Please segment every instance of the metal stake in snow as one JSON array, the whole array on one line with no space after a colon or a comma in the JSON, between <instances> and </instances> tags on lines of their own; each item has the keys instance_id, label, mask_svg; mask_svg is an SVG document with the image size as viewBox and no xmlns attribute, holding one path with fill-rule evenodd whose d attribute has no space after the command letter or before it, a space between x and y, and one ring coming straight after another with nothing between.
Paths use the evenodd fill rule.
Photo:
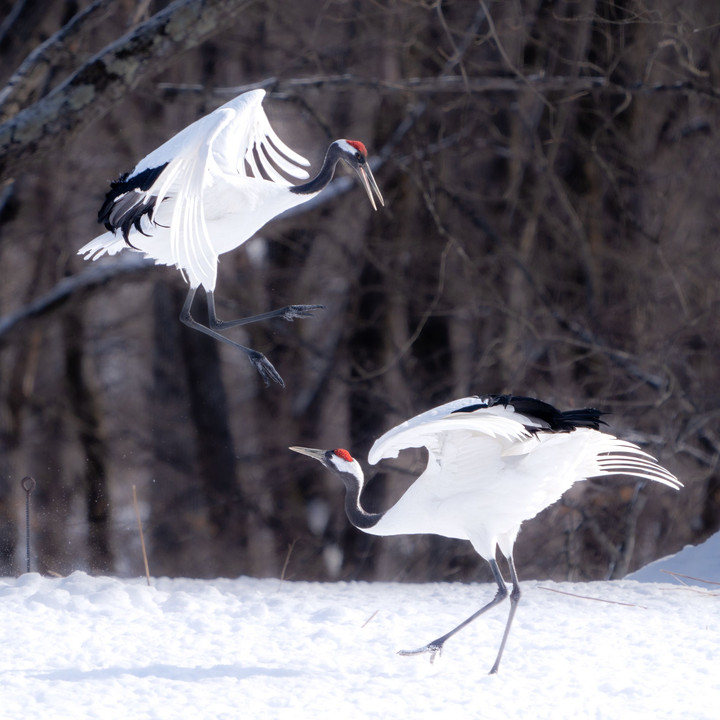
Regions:
<instances>
[{"instance_id":1,"label":"metal stake in snow","mask_svg":"<svg viewBox=\"0 0 720 720\"><path fill-rule=\"evenodd\" d=\"M31 530L30 532L30 496L36 484L35 480L30 476L26 476L21 480L21 485L26 494L26 554L27 562L26 566L28 574L31 570L30 541Z\"/></svg>"}]
</instances>

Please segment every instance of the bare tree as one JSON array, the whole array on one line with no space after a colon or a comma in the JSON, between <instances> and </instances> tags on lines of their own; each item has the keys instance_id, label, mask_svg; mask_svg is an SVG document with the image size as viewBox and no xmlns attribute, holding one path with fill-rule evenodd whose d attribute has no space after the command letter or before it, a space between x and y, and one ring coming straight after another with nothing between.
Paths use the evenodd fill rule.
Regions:
<instances>
[{"instance_id":1,"label":"bare tree","mask_svg":"<svg viewBox=\"0 0 720 720\"><path fill-rule=\"evenodd\" d=\"M436 403L474 391L532 394L563 407L593 405L609 410L610 428L659 456L687 485L678 495L622 480L580 485L521 533L516 552L525 573L539 577L614 577L718 529L718 432L717 354L718 261L711 251L717 232L720 11L710 3L531 2L336 4L318 10L297 3L179 0L171 4L94 1L74 4L75 16L53 3L19 2L0 29L0 52L8 69L0 95L0 268L0 440L2 452L0 562L7 573L16 568L17 481L28 473L37 478L43 569L64 572L78 566L130 574L141 570L128 489L137 485L150 541L151 572L205 576L242 573L307 578L466 579L478 572L471 548L434 538L369 539L349 528L342 514L342 488L286 451L288 445L346 446L361 458L381 431ZM237 331L237 338L272 354L288 390L264 389L243 357L186 332L177 321L183 282L172 269L153 267L133 254L88 267L74 254L93 234L106 183L194 119L249 87L265 87L273 126L317 166L327 141L343 135L365 141L388 206L379 214L364 206L346 177L301 211L269 224L244 248L221 259L219 281L228 310L259 312L293 302L321 302L327 310L305 324L274 323ZM387 506L422 466L423 456L409 454L404 463L382 467L370 488L370 505Z\"/></svg>"}]
</instances>

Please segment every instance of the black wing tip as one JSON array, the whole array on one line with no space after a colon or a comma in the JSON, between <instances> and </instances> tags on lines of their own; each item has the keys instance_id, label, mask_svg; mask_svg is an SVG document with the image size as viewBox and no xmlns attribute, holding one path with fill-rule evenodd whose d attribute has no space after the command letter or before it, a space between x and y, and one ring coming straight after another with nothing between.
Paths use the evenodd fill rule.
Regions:
<instances>
[{"instance_id":1,"label":"black wing tip","mask_svg":"<svg viewBox=\"0 0 720 720\"><path fill-rule=\"evenodd\" d=\"M128 208L122 208L122 199L129 193L143 193L149 190L167 166L167 163L154 168L148 168L132 176L128 173L123 173L117 180L110 182L110 188L106 194L105 199L98 213L98 222L102 223L108 231L113 232L121 230L124 240L129 246L133 247L129 240L129 234L133 226L144 235L140 224L143 216L151 213L155 205L155 199L151 198L141 203L130 202Z\"/></svg>"},{"instance_id":2,"label":"black wing tip","mask_svg":"<svg viewBox=\"0 0 720 720\"><path fill-rule=\"evenodd\" d=\"M478 397L478 403L466 406L455 411L456 413L465 412L473 412L479 409L501 405L505 407L512 406L515 411L528 417L537 419L547 426L546 428L536 428L557 432L569 432L581 427L599 430L600 426L607 424L600 418L605 412L592 408L588 408L566 411L561 411L548 403L535 398L505 394Z\"/></svg>"},{"instance_id":3,"label":"black wing tip","mask_svg":"<svg viewBox=\"0 0 720 720\"><path fill-rule=\"evenodd\" d=\"M608 414L595 408L586 408L567 411L561 413L564 423L570 425L573 429L577 427L584 427L599 430L601 425L608 425L605 421L601 419L601 415Z\"/></svg>"}]
</instances>

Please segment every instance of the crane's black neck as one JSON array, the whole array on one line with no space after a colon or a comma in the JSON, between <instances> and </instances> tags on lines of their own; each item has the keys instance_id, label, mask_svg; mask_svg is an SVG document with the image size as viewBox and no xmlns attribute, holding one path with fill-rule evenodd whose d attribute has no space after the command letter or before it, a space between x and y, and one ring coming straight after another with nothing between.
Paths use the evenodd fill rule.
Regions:
<instances>
[{"instance_id":1,"label":"crane's black neck","mask_svg":"<svg viewBox=\"0 0 720 720\"><path fill-rule=\"evenodd\" d=\"M364 530L368 530L376 526L383 517L385 513L372 513L367 511L362 507L361 496L363 485L354 475L347 473L340 473L346 489L345 504L346 515L352 524L359 529Z\"/></svg>"},{"instance_id":2,"label":"crane's black neck","mask_svg":"<svg viewBox=\"0 0 720 720\"><path fill-rule=\"evenodd\" d=\"M343 151L334 141L328 148L322 167L316 176L306 183L290 187L290 192L303 195L312 195L317 193L324 189L332 180L337 162L341 159Z\"/></svg>"}]
</instances>

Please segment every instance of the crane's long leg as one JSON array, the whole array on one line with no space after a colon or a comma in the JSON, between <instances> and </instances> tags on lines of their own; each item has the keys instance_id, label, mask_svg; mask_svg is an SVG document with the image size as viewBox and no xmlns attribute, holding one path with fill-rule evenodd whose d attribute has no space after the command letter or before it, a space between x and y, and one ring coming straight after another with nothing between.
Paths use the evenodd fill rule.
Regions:
<instances>
[{"instance_id":1,"label":"crane's long leg","mask_svg":"<svg viewBox=\"0 0 720 720\"><path fill-rule=\"evenodd\" d=\"M490 559L489 563L498 587L497 591L493 599L480 609L446 634L429 643L425 646L413 651L400 651L399 655L413 655L427 652L431 655L430 659L432 663L436 655L441 652L444 644L447 640L484 613L506 599L508 595L507 587L495 559ZM496 672L502 652L514 611L514 604L510 620L506 626L505 634L498 657L491 673ZM513 594L517 587L517 579L514 573L514 568L511 564L511 571L514 583ZM519 589L517 593L519 599Z\"/></svg>"},{"instance_id":2,"label":"crane's long leg","mask_svg":"<svg viewBox=\"0 0 720 720\"><path fill-rule=\"evenodd\" d=\"M270 379L284 387L284 381L267 358L261 352L246 347L227 338L215 330L198 322L192 317L191 309L197 288L190 288L180 315L180 320L186 325L207 335L239 349L245 353L250 361L258 372L268 387ZM214 317L214 305L209 299L208 304L209 313L211 308ZM208 292L208 298L213 296Z\"/></svg>"},{"instance_id":3,"label":"crane's long leg","mask_svg":"<svg viewBox=\"0 0 720 720\"><path fill-rule=\"evenodd\" d=\"M213 292L206 292L207 298L209 321L209 328L216 330L225 329L263 321L275 318L280 318L290 321L300 318L312 317L312 310L324 309L324 305L292 305L264 313L244 318L227 321L223 321L218 319L216 314L214 296Z\"/></svg>"},{"instance_id":4,"label":"crane's long leg","mask_svg":"<svg viewBox=\"0 0 720 720\"><path fill-rule=\"evenodd\" d=\"M492 667L489 674L493 674L497 673L499 666L510 630L521 595L518 579L512 555L509 555L507 559L508 561L513 588L510 597L510 610L502 639L495 662Z\"/></svg>"}]
</instances>

